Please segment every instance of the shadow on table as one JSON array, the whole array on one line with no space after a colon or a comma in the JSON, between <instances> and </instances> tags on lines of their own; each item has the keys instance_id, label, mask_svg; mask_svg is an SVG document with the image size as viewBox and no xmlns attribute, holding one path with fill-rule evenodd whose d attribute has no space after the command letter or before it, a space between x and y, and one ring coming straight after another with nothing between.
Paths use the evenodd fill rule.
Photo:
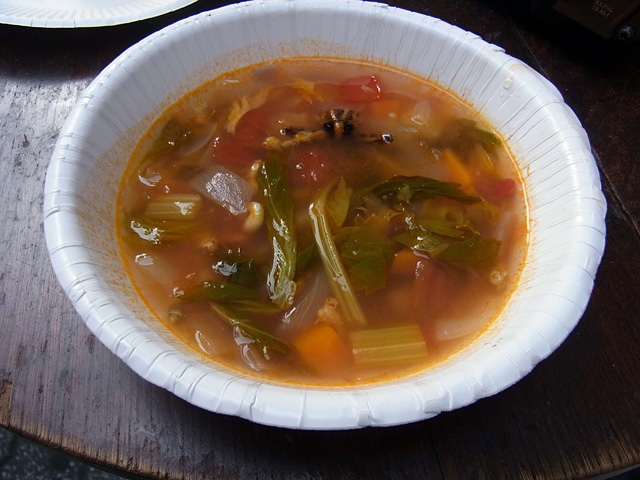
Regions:
<instances>
[{"instance_id":1,"label":"shadow on table","mask_svg":"<svg viewBox=\"0 0 640 480\"><path fill-rule=\"evenodd\" d=\"M0 477L4 480L118 480L122 479L131 480L142 480L141 477L124 476L98 468L80 460L50 448L38 444L0 427ZM640 480L640 466L623 472L597 477L591 480Z\"/></svg>"}]
</instances>

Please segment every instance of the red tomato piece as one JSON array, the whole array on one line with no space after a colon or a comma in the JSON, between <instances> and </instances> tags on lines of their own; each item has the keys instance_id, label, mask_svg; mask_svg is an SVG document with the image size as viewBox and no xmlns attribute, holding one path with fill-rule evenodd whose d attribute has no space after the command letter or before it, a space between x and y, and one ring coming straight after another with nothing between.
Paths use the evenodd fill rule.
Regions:
<instances>
[{"instance_id":1,"label":"red tomato piece","mask_svg":"<svg viewBox=\"0 0 640 480\"><path fill-rule=\"evenodd\" d=\"M251 165L259 156L259 152L266 135L265 130L267 122L267 112L260 109L254 109L247 112L240 120L236 126L234 135L225 132L215 140L215 148L213 149L212 156L214 160L227 166L242 166Z\"/></svg>"},{"instance_id":2,"label":"red tomato piece","mask_svg":"<svg viewBox=\"0 0 640 480\"><path fill-rule=\"evenodd\" d=\"M489 201L494 203L511 197L515 194L517 187L516 182L511 179L507 178L505 179L488 179L482 180L476 183L476 187L480 196Z\"/></svg>"},{"instance_id":3,"label":"red tomato piece","mask_svg":"<svg viewBox=\"0 0 640 480\"><path fill-rule=\"evenodd\" d=\"M300 145L292 151L289 163L291 165L290 172L290 180L293 186L306 185L321 185L328 182L335 170L331 160L327 152L311 145Z\"/></svg>"},{"instance_id":4,"label":"red tomato piece","mask_svg":"<svg viewBox=\"0 0 640 480\"><path fill-rule=\"evenodd\" d=\"M367 76L348 79L340 85L339 90L341 100L346 102L363 103L369 103L381 99L383 93L380 85L375 75Z\"/></svg>"},{"instance_id":5,"label":"red tomato piece","mask_svg":"<svg viewBox=\"0 0 640 480\"><path fill-rule=\"evenodd\" d=\"M253 109L244 114L236 126L235 132L235 136L238 141L251 145L258 143L261 144L265 138L265 130L267 122L267 111L263 109Z\"/></svg>"},{"instance_id":6,"label":"red tomato piece","mask_svg":"<svg viewBox=\"0 0 640 480\"><path fill-rule=\"evenodd\" d=\"M246 148L236 137L224 134L214 140L215 145L212 152L212 158L215 163L220 163L228 167L242 167L250 165L257 159L257 148Z\"/></svg>"},{"instance_id":7,"label":"red tomato piece","mask_svg":"<svg viewBox=\"0 0 640 480\"><path fill-rule=\"evenodd\" d=\"M516 190L516 183L513 179L506 178L494 182L493 187L493 192L496 197L501 198L510 198L515 194Z\"/></svg>"}]
</instances>

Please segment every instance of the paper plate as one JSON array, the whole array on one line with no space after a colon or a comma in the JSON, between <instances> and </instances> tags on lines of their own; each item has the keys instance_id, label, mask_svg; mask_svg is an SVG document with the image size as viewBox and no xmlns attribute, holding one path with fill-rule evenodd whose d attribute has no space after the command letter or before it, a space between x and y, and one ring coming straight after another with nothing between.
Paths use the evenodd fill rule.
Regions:
<instances>
[{"instance_id":1,"label":"paper plate","mask_svg":"<svg viewBox=\"0 0 640 480\"><path fill-rule=\"evenodd\" d=\"M422 420L499 392L523 377L558 347L575 326L586 308L604 247L606 204L586 133L555 87L531 68L478 37L440 20L380 4L335 0L269 0L236 4L189 18L148 37L122 54L90 85L62 129L48 170L45 189L44 226L51 259L60 283L89 328L110 349L142 377L207 410L242 417L260 423L301 429L339 429L400 424ZM243 375L193 353L163 328L134 293L119 256L115 236L115 199L125 164L138 139L165 108L203 82L245 65L291 55L353 58L386 63L430 79L455 92L492 123L508 143L523 174L530 207L531 229L527 261L519 286L504 312L479 340L436 367L397 381L342 388L296 387Z\"/></svg>"},{"instance_id":2,"label":"paper plate","mask_svg":"<svg viewBox=\"0 0 640 480\"><path fill-rule=\"evenodd\" d=\"M115 25L133 22L161 15L178 9L195 2L197 0L57 0L53 1L45 0L0 0L0 23L34 27L59 28L94 27Z\"/></svg>"}]
</instances>

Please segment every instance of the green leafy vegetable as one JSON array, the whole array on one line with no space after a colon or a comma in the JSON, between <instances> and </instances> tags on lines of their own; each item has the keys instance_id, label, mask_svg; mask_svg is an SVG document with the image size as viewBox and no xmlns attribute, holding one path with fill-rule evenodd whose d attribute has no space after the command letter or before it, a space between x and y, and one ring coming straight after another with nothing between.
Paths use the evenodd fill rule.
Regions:
<instances>
[{"instance_id":1,"label":"green leafy vegetable","mask_svg":"<svg viewBox=\"0 0 640 480\"><path fill-rule=\"evenodd\" d=\"M371 293L382 288L386 285L388 277L388 262L382 249L378 248L370 248L364 249L360 246L356 246L342 253L342 258L349 262L348 270L352 285L357 290L365 290L367 294Z\"/></svg>"},{"instance_id":2,"label":"green leafy vegetable","mask_svg":"<svg viewBox=\"0 0 640 480\"><path fill-rule=\"evenodd\" d=\"M295 290L294 278L296 273L297 249L294 216L294 210L290 186L287 178L286 165L282 158L276 153L272 153L263 163L257 174L257 180L267 214L267 223L270 240L273 248L273 264L267 278L267 286L270 297L275 304L283 308L292 304Z\"/></svg>"},{"instance_id":3,"label":"green leafy vegetable","mask_svg":"<svg viewBox=\"0 0 640 480\"><path fill-rule=\"evenodd\" d=\"M247 287L253 287L256 282L256 273L253 259L243 260L237 260L232 258L230 258L218 261L213 267L213 270L219 274L227 277L229 282L235 284Z\"/></svg>"},{"instance_id":4,"label":"green leafy vegetable","mask_svg":"<svg viewBox=\"0 0 640 480\"><path fill-rule=\"evenodd\" d=\"M480 208L483 202L465 206L464 209L441 205L434 205L433 202L427 201L424 202L416 216L423 220L434 221L443 221L455 225L460 225L466 223L466 211L473 209Z\"/></svg>"},{"instance_id":5,"label":"green leafy vegetable","mask_svg":"<svg viewBox=\"0 0 640 480\"><path fill-rule=\"evenodd\" d=\"M501 141L499 137L492 132L477 127L475 121L468 119L459 119L458 122L462 127L462 136L479 142L486 146L500 145Z\"/></svg>"},{"instance_id":6,"label":"green leafy vegetable","mask_svg":"<svg viewBox=\"0 0 640 480\"><path fill-rule=\"evenodd\" d=\"M252 340L261 347L271 349L283 353L289 352L289 345L284 341L271 333L265 328L236 310L232 308L214 303L211 303L211 309L215 312L225 321L234 328L238 328L244 335Z\"/></svg>"},{"instance_id":7,"label":"green leafy vegetable","mask_svg":"<svg viewBox=\"0 0 640 480\"><path fill-rule=\"evenodd\" d=\"M265 302L254 300L241 300L237 301L229 302L228 305L232 305L234 310L240 313L255 315L271 315L283 312L283 310L279 307L271 302Z\"/></svg>"},{"instance_id":8,"label":"green leafy vegetable","mask_svg":"<svg viewBox=\"0 0 640 480\"><path fill-rule=\"evenodd\" d=\"M413 229L409 231L398 235L393 238L396 241L414 250L426 253L430 255L435 255L447 247L448 243L446 243L440 238L436 236L431 232L421 229Z\"/></svg>"},{"instance_id":9,"label":"green leafy vegetable","mask_svg":"<svg viewBox=\"0 0 640 480\"><path fill-rule=\"evenodd\" d=\"M395 236L394 240L415 250L423 252L451 266L460 268L471 267L481 269L489 267L495 262L501 246L501 242L493 238L484 239L477 233L469 234L469 230L461 237L446 237L426 228L416 228L402 234Z\"/></svg>"},{"instance_id":10,"label":"green leafy vegetable","mask_svg":"<svg viewBox=\"0 0 640 480\"><path fill-rule=\"evenodd\" d=\"M190 129L181 125L178 121L172 118L166 124L157 140L152 145L148 152L146 153L146 157L154 157L165 153L173 149L178 148L185 144L191 137L192 133Z\"/></svg>"},{"instance_id":11,"label":"green leafy vegetable","mask_svg":"<svg viewBox=\"0 0 640 480\"><path fill-rule=\"evenodd\" d=\"M437 219L438 220L424 220L419 222L418 224L420 228L434 234L460 240L468 238L474 233L477 233L470 223L468 222L463 223Z\"/></svg>"},{"instance_id":12,"label":"green leafy vegetable","mask_svg":"<svg viewBox=\"0 0 640 480\"><path fill-rule=\"evenodd\" d=\"M467 194L460 190L458 184L450 182L444 182L427 177L417 176L394 176L387 180L372 186L364 188L353 194L349 209L350 212L361 207L366 204L371 195L389 200L403 202L409 202L416 199L429 199L441 196L453 199L465 204L480 203L482 199Z\"/></svg>"},{"instance_id":13,"label":"green leafy vegetable","mask_svg":"<svg viewBox=\"0 0 640 480\"><path fill-rule=\"evenodd\" d=\"M396 196L397 200L401 202L409 202L413 194L413 192L411 188L408 184L403 184L398 190Z\"/></svg>"},{"instance_id":14,"label":"green leafy vegetable","mask_svg":"<svg viewBox=\"0 0 640 480\"><path fill-rule=\"evenodd\" d=\"M427 200L439 197L446 197L464 204L475 204L483 201L479 198L469 195L460 190L458 184L440 181L426 177L416 176L395 176L387 180L361 190L353 195L350 210L362 209L366 216L364 225L374 217L391 218L395 215L403 215L402 223L408 230L393 237L394 241L425 253L450 265L461 268L467 267L484 268L494 262L500 249L500 242L495 239L483 239L465 216L463 210L440 206L433 207L428 201L420 206L420 221L414 219L415 215L404 207L396 207L383 215L370 212L383 210L371 208L369 198L374 197L406 204L416 200ZM387 245L385 236L380 229L375 237L369 235L369 239L357 241L349 240L354 234L343 228L337 239L342 257L349 270L351 280L354 288L358 289L364 286L368 292L385 285L389 253L394 250Z\"/></svg>"},{"instance_id":15,"label":"green leafy vegetable","mask_svg":"<svg viewBox=\"0 0 640 480\"><path fill-rule=\"evenodd\" d=\"M367 323L366 318L359 304L344 268L329 228L329 220L327 210L327 199L335 184L331 184L321 190L309 208L311 224L318 251L331 288L338 302L338 307L343 314L346 323L363 326Z\"/></svg>"},{"instance_id":16,"label":"green leafy vegetable","mask_svg":"<svg viewBox=\"0 0 640 480\"><path fill-rule=\"evenodd\" d=\"M256 299L256 293L251 289L244 286L225 282L219 282L207 281L185 290L176 292L173 296L182 303L209 302L219 305L224 304L240 313L259 315L268 315L277 313L282 310L272 303L268 303L262 302Z\"/></svg>"},{"instance_id":17,"label":"green leafy vegetable","mask_svg":"<svg viewBox=\"0 0 640 480\"><path fill-rule=\"evenodd\" d=\"M487 146L495 145L499 145L502 143L496 134L482 129L475 126L470 127L466 128L465 133L475 140Z\"/></svg>"},{"instance_id":18,"label":"green leafy vegetable","mask_svg":"<svg viewBox=\"0 0 640 480\"><path fill-rule=\"evenodd\" d=\"M394 176L388 180L378 184L371 188L371 193L381 197L394 200L407 202L417 198L428 199L440 196L448 197L463 203L472 203L481 202L480 198L466 194L460 190L458 184L450 182L444 182L427 177L417 176Z\"/></svg>"},{"instance_id":19,"label":"green leafy vegetable","mask_svg":"<svg viewBox=\"0 0 640 480\"><path fill-rule=\"evenodd\" d=\"M357 290L365 290L368 294L383 287L387 284L388 273L396 246L395 242L389 239L384 232L388 224L388 220L376 215L368 217L360 226L350 228L341 233L341 239L338 247L341 258L347 268L352 287Z\"/></svg>"},{"instance_id":20,"label":"green leafy vegetable","mask_svg":"<svg viewBox=\"0 0 640 480\"><path fill-rule=\"evenodd\" d=\"M467 240L460 242L450 244L440 252L436 254L436 258L452 266L463 268L463 267L486 268L494 264L502 244L499 240L492 238L483 239L478 233Z\"/></svg>"},{"instance_id":21,"label":"green leafy vegetable","mask_svg":"<svg viewBox=\"0 0 640 480\"><path fill-rule=\"evenodd\" d=\"M296 277L298 277L304 273L309 265L317 258L317 252L316 243L310 245L298 253L297 261L296 266Z\"/></svg>"},{"instance_id":22,"label":"green leafy vegetable","mask_svg":"<svg viewBox=\"0 0 640 480\"><path fill-rule=\"evenodd\" d=\"M485 268L494 263L500 250L501 242L493 238L484 239L469 221L462 223L441 219L417 220L413 218L406 224L410 226L408 231L395 236L394 240L415 250L420 251L449 265L460 268L471 267L480 269Z\"/></svg>"},{"instance_id":23,"label":"green leafy vegetable","mask_svg":"<svg viewBox=\"0 0 640 480\"><path fill-rule=\"evenodd\" d=\"M251 289L244 286L231 283L223 282L205 281L205 282L175 294L176 298L183 302L199 302L203 301L214 302L229 302L249 300L256 300L256 293Z\"/></svg>"}]
</instances>

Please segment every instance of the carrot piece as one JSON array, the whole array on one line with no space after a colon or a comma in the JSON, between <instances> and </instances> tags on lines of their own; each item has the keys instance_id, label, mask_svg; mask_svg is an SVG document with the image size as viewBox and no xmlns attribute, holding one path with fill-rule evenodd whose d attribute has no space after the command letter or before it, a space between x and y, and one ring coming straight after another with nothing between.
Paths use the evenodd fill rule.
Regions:
<instances>
[{"instance_id":1,"label":"carrot piece","mask_svg":"<svg viewBox=\"0 0 640 480\"><path fill-rule=\"evenodd\" d=\"M453 178L453 181L464 187L471 185L472 181L472 177L469 171L462 162L462 157L450 148L445 148L442 152L442 158L446 163Z\"/></svg>"},{"instance_id":2,"label":"carrot piece","mask_svg":"<svg viewBox=\"0 0 640 480\"><path fill-rule=\"evenodd\" d=\"M305 363L319 373L325 375L339 372L339 370L350 365L352 361L351 353L337 332L329 325L323 323L319 323L297 336L292 343L295 347Z\"/></svg>"},{"instance_id":3,"label":"carrot piece","mask_svg":"<svg viewBox=\"0 0 640 480\"><path fill-rule=\"evenodd\" d=\"M414 276L417 264L421 259L421 257L417 256L411 249L405 248L395 254L391 266L390 273L403 276Z\"/></svg>"},{"instance_id":4,"label":"carrot piece","mask_svg":"<svg viewBox=\"0 0 640 480\"><path fill-rule=\"evenodd\" d=\"M399 100L395 100L391 99L389 100L379 100L371 103L367 106L368 114L376 118L386 118L393 114L400 114L402 109L402 102Z\"/></svg>"}]
</instances>

